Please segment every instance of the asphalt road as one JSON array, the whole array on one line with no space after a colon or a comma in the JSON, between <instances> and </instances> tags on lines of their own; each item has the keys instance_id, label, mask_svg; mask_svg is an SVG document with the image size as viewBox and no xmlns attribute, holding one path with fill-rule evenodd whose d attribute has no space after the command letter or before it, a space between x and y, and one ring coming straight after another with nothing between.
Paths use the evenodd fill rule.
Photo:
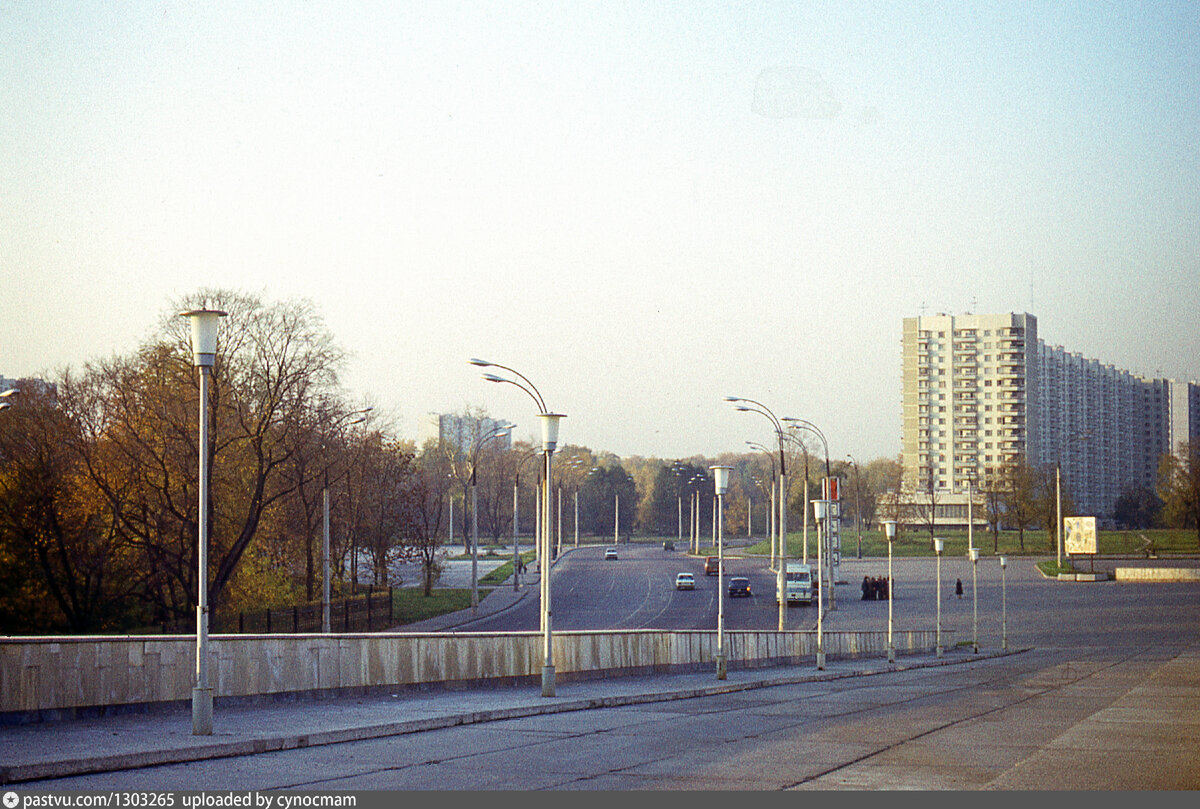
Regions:
<instances>
[{"instance_id":1,"label":"asphalt road","mask_svg":"<svg viewBox=\"0 0 1200 809\"><path fill-rule=\"evenodd\" d=\"M1200 584L1062 583L1043 579L1029 560L1014 560L1003 583L995 558L979 562L979 636L984 650L1001 645L1001 593L1008 594L1008 638L1021 653L979 661L951 641L969 639L975 622L971 566L964 558L942 562L942 612L951 656L966 663L825 682L778 686L719 696L509 720L316 748L56 780L54 790L159 789L434 790L752 790L831 789L1200 790ZM676 570L700 571L701 561L648 546L621 546L618 561L603 561L603 548L584 548L563 558L555 578L556 610L587 628L653 626L715 619L714 578L697 577L702 589L686 594L672 590ZM936 563L926 558L896 561L896 627L932 626L938 608ZM861 576L885 573L886 559L844 562L847 583L826 623L831 628L886 627L887 603L859 601ZM775 608L762 562L734 559L730 569L751 575L756 596L729 604L731 620L760 621ZM525 598L526 620L536 627L536 599ZM952 592L956 578L965 583L962 600ZM791 611L807 620L816 618L811 608Z\"/></svg>"}]
</instances>

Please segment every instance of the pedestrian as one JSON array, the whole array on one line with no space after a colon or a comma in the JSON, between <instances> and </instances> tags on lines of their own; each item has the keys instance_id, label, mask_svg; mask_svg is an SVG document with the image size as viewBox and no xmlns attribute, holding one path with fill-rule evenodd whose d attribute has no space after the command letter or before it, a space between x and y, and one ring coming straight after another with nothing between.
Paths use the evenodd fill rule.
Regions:
<instances>
[{"instance_id":1,"label":"pedestrian","mask_svg":"<svg viewBox=\"0 0 1200 809\"><path fill-rule=\"evenodd\" d=\"M862 596L861 600L868 600L871 592L871 584L870 579L866 576L864 576L861 588L862 590Z\"/></svg>"},{"instance_id":2,"label":"pedestrian","mask_svg":"<svg viewBox=\"0 0 1200 809\"><path fill-rule=\"evenodd\" d=\"M963 587L961 579L956 579L955 592L959 600L961 600L963 593Z\"/></svg>"}]
</instances>

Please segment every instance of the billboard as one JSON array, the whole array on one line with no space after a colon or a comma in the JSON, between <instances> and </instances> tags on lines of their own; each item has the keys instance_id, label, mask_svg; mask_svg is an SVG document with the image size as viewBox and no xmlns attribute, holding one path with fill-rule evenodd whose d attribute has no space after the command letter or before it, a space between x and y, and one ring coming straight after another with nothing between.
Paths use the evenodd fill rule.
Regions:
<instances>
[{"instance_id":1,"label":"billboard","mask_svg":"<svg viewBox=\"0 0 1200 809\"><path fill-rule=\"evenodd\" d=\"M1097 545L1096 517L1066 517L1064 521L1064 549L1067 554L1097 554Z\"/></svg>"}]
</instances>

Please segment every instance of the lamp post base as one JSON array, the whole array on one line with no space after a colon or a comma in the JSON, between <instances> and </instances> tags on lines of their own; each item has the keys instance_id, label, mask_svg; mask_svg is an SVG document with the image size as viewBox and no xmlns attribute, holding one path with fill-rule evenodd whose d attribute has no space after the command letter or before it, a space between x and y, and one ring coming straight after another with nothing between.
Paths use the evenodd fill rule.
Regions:
<instances>
[{"instance_id":1,"label":"lamp post base","mask_svg":"<svg viewBox=\"0 0 1200 809\"><path fill-rule=\"evenodd\" d=\"M718 680L725 680L727 677L727 665L725 655L716 655L716 674Z\"/></svg>"},{"instance_id":2,"label":"lamp post base","mask_svg":"<svg viewBox=\"0 0 1200 809\"><path fill-rule=\"evenodd\" d=\"M895 664L895 650L893 645L889 645L887 652L887 657L889 664Z\"/></svg>"},{"instance_id":3,"label":"lamp post base","mask_svg":"<svg viewBox=\"0 0 1200 809\"><path fill-rule=\"evenodd\" d=\"M213 735L213 688L197 688L192 690L192 711L193 735L202 736Z\"/></svg>"},{"instance_id":4,"label":"lamp post base","mask_svg":"<svg viewBox=\"0 0 1200 809\"><path fill-rule=\"evenodd\" d=\"M936 657L940 659L943 655L943 647L939 644L936 648Z\"/></svg>"},{"instance_id":5,"label":"lamp post base","mask_svg":"<svg viewBox=\"0 0 1200 809\"><path fill-rule=\"evenodd\" d=\"M543 666L542 673L542 697L555 697L555 667L552 665Z\"/></svg>"},{"instance_id":6,"label":"lamp post base","mask_svg":"<svg viewBox=\"0 0 1200 809\"><path fill-rule=\"evenodd\" d=\"M818 651L816 655L816 666L818 670L825 670L825 653L822 651Z\"/></svg>"}]
</instances>

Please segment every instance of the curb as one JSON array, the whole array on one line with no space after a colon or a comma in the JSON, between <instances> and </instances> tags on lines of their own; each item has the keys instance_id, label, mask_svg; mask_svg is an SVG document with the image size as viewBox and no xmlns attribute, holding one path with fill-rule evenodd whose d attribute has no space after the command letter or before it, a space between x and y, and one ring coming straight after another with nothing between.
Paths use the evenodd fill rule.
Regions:
<instances>
[{"instance_id":1,"label":"curb","mask_svg":"<svg viewBox=\"0 0 1200 809\"><path fill-rule=\"evenodd\" d=\"M1031 647L974 655L959 659L941 659L908 664L883 664L877 667L843 672L826 672L799 674L773 679L762 679L669 691L577 699L569 701L525 705L335 730L257 738L174 749L165 749L0 767L0 785L39 780L250 755L395 736L486 722L603 708L635 705L721 695L761 688L845 679L926 668L931 668L1005 657L1030 651Z\"/></svg>"}]
</instances>

